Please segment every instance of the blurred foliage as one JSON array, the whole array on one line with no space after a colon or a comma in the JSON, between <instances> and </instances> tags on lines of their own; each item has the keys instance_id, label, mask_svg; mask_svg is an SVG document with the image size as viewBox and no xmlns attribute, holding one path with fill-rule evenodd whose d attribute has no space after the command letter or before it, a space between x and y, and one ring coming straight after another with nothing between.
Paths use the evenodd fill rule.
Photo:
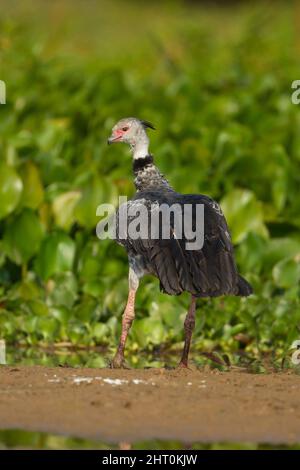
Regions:
<instances>
[{"instance_id":1,"label":"blurred foliage","mask_svg":"<svg viewBox=\"0 0 300 470\"><path fill-rule=\"evenodd\" d=\"M148 441L143 441L131 444L127 443L114 444L110 444L74 437L69 437L47 433L27 431L12 429L13 430L0 431L0 450L9 449L30 449L39 450L43 449L52 450L80 449L85 450L91 449L104 450L124 449L125 445L132 450L195 450L288 450L299 450L300 446L296 444L290 446L282 445L243 443L198 443L188 444L177 441L160 441L156 440Z\"/></svg>"},{"instance_id":2,"label":"blurred foliage","mask_svg":"<svg viewBox=\"0 0 300 470\"><path fill-rule=\"evenodd\" d=\"M33 5L28 1L12 11L7 1L0 19L0 78L7 83L7 104L0 107L0 335L10 343L34 345L64 342L76 346L115 345L120 331L120 319L127 295L127 254L112 241L99 241L95 236L96 208L100 203L117 203L119 195L133 195L133 189L129 152L121 146L107 149L106 140L115 121L121 117L132 115L153 121L159 131L152 133L152 149L158 165L179 192L208 194L220 201L231 228L239 270L253 285L255 294L248 299L226 298L201 300L194 341L195 350L218 350L234 355L237 351L254 356L273 351L279 356L285 354L293 340L299 337L300 315L299 297L300 259L300 108L291 103L291 82L299 77L295 33L291 17L300 18L290 2L258 3L217 9L179 2L143 3L127 2L127 22L117 14L119 2L99 2L87 10L81 2L61 2L35 3L36 12L31 15ZM154 349L161 343L176 349L182 341L182 327L189 297L172 298L159 293L157 280L144 279L138 294L137 317L129 341L129 350Z\"/></svg>"},{"instance_id":3,"label":"blurred foliage","mask_svg":"<svg viewBox=\"0 0 300 470\"><path fill-rule=\"evenodd\" d=\"M111 444L74 437L69 437L42 432L25 431L16 429L0 431L0 450L9 449L30 449L39 450L43 449L52 450L80 449L85 450L91 449L104 450L124 449L124 447L134 450L183 450L187 449L192 450L277 450L299 450L300 446L296 444L291 446L266 444L238 443L216 443L210 444L198 443L188 444L176 441L160 441L156 440L148 441L143 441L131 444L129 443Z\"/></svg>"}]
</instances>

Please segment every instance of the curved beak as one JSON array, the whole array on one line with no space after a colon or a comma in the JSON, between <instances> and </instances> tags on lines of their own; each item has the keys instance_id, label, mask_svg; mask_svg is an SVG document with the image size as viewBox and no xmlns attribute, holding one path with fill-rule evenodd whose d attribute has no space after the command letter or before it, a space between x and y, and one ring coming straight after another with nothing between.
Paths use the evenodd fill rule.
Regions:
<instances>
[{"instance_id":1,"label":"curved beak","mask_svg":"<svg viewBox=\"0 0 300 470\"><path fill-rule=\"evenodd\" d=\"M116 142L120 141L122 137L122 135L118 135L112 134L107 140L108 145L109 145Z\"/></svg>"}]
</instances>

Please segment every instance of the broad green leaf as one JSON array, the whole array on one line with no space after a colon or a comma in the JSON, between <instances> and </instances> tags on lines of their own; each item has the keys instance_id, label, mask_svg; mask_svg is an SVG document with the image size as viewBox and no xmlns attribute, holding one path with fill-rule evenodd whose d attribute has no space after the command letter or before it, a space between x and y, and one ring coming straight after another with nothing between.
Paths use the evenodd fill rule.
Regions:
<instances>
[{"instance_id":1,"label":"broad green leaf","mask_svg":"<svg viewBox=\"0 0 300 470\"><path fill-rule=\"evenodd\" d=\"M105 195L103 191L103 186L102 182L100 178L94 175L93 174L83 186L81 190L81 196L77 203L75 210L75 215L76 219L80 224L86 228L90 229L96 226L99 221L99 217L96 216L97 207L102 203L106 203L110 201Z\"/></svg>"},{"instance_id":2,"label":"broad green leaf","mask_svg":"<svg viewBox=\"0 0 300 470\"><path fill-rule=\"evenodd\" d=\"M35 164L30 161L26 161L20 170L20 174L23 182L23 191L22 195L21 204L24 207L28 207L34 209L38 208L42 202L44 198L44 191L42 183L40 176L39 170Z\"/></svg>"},{"instance_id":3,"label":"broad green leaf","mask_svg":"<svg viewBox=\"0 0 300 470\"><path fill-rule=\"evenodd\" d=\"M132 332L133 336L136 340L142 347L146 347L150 344L161 344L164 340L166 333L165 328L160 320L152 317L148 317L150 318L145 318L140 320L136 320L133 324Z\"/></svg>"},{"instance_id":4,"label":"broad green leaf","mask_svg":"<svg viewBox=\"0 0 300 470\"><path fill-rule=\"evenodd\" d=\"M31 316L27 316L24 318L23 327L24 331L28 334L34 334L37 330L37 325L39 317L37 316L29 315Z\"/></svg>"},{"instance_id":5,"label":"broad green leaf","mask_svg":"<svg viewBox=\"0 0 300 470\"><path fill-rule=\"evenodd\" d=\"M96 279L97 280L91 280L84 283L83 287L83 291L85 294L89 294L90 296L98 298L100 297L103 290L103 287L100 281Z\"/></svg>"},{"instance_id":6,"label":"broad green leaf","mask_svg":"<svg viewBox=\"0 0 300 470\"><path fill-rule=\"evenodd\" d=\"M74 316L83 322L90 323L92 320L96 309L98 304L98 302L94 299L90 297L85 296L84 298L83 296L82 302L74 307Z\"/></svg>"},{"instance_id":7,"label":"broad green leaf","mask_svg":"<svg viewBox=\"0 0 300 470\"><path fill-rule=\"evenodd\" d=\"M87 332L86 328L81 324L78 322L73 321L69 323L68 328L68 336L72 343L77 344L82 343L84 340L85 335L86 337Z\"/></svg>"},{"instance_id":8,"label":"broad green leaf","mask_svg":"<svg viewBox=\"0 0 300 470\"><path fill-rule=\"evenodd\" d=\"M92 252L88 254L90 254L90 258L87 257L89 256L84 256L80 261L79 273L82 280L88 281L92 281L99 277L101 272L101 266L99 258L93 256Z\"/></svg>"},{"instance_id":9,"label":"broad green leaf","mask_svg":"<svg viewBox=\"0 0 300 470\"><path fill-rule=\"evenodd\" d=\"M149 304L148 310L149 312L149 316L156 319L160 321L166 325L166 332L170 327L177 332L182 332L184 320L185 316L187 312L187 308L184 307L178 303L178 298L174 297L167 296L163 296L159 300L159 302L153 301ZM153 294L150 292L151 300L153 299Z\"/></svg>"},{"instance_id":10,"label":"broad green leaf","mask_svg":"<svg viewBox=\"0 0 300 470\"><path fill-rule=\"evenodd\" d=\"M22 180L13 168L0 161L0 219L2 219L12 212L17 206L20 200L22 192L23 186Z\"/></svg>"},{"instance_id":11,"label":"broad green leaf","mask_svg":"<svg viewBox=\"0 0 300 470\"><path fill-rule=\"evenodd\" d=\"M70 230L69 229L75 221L75 208L77 203L81 196L80 191L69 191L69 192L61 194L55 198L52 204L52 208L55 220L57 226L66 230Z\"/></svg>"},{"instance_id":12,"label":"broad green leaf","mask_svg":"<svg viewBox=\"0 0 300 470\"><path fill-rule=\"evenodd\" d=\"M47 341L54 342L56 338L56 336L59 330L59 323L57 319L52 317L39 317L37 323L37 330L42 337Z\"/></svg>"},{"instance_id":13,"label":"broad green leaf","mask_svg":"<svg viewBox=\"0 0 300 470\"><path fill-rule=\"evenodd\" d=\"M9 258L19 265L26 263L31 257L37 253L44 235L43 227L38 217L33 210L26 208L12 220L6 226L4 234L4 249Z\"/></svg>"},{"instance_id":14,"label":"broad green leaf","mask_svg":"<svg viewBox=\"0 0 300 470\"><path fill-rule=\"evenodd\" d=\"M262 269L264 261L264 256L268 246L268 241L262 237L252 232L250 232L240 245L239 245L235 251L236 257L238 264L242 266L243 272L252 272L250 273L258 272Z\"/></svg>"},{"instance_id":15,"label":"broad green leaf","mask_svg":"<svg viewBox=\"0 0 300 470\"><path fill-rule=\"evenodd\" d=\"M224 197L221 202L221 206L227 220L232 236L233 243L239 243L246 237L248 233L253 232L266 238L268 236L268 232L264 222L262 205L256 198L254 193L248 190L234 189Z\"/></svg>"},{"instance_id":16,"label":"broad green leaf","mask_svg":"<svg viewBox=\"0 0 300 470\"><path fill-rule=\"evenodd\" d=\"M96 323L93 327L91 333L92 337L99 341L106 342L109 333L109 329L107 325L103 323Z\"/></svg>"},{"instance_id":17,"label":"broad green leaf","mask_svg":"<svg viewBox=\"0 0 300 470\"><path fill-rule=\"evenodd\" d=\"M272 272L276 284L280 287L285 288L289 288L294 286L298 284L300 280L300 252L299 255L292 258L287 258L282 260L275 265Z\"/></svg>"},{"instance_id":18,"label":"broad green leaf","mask_svg":"<svg viewBox=\"0 0 300 470\"><path fill-rule=\"evenodd\" d=\"M62 272L54 275L49 283L48 293L47 300L50 305L59 306L64 306L68 308L72 307L77 297L77 291L78 287L76 278L72 272Z\"/></svg>"},{"instance_id":19,"label":"broad green leaf","mask_svg":"<svg viewBox=\"0 0 300 470\"><path fill-rule=\"evenodd\" d=\"M19 284L16 284L16 288L14 291L14 296L23 300L33 300L42 299L44 295L44 292L42 288L36 281L36 279L29 279L29 275L28 277Z\"/></svg>"},{"instance_id":20,"label":"broad green leaf","mask_svg":"<svg viewBox=\"0 0 300 470\"><path fill-rule=\"evenodd\" d=\"M300 252L300 240L296 238L295 239L287 237L276 238L269 240L265 247L264 253L262 254L263 268L268 271L277 263L281 260L288 258L296 257Z\"/></svg>"},{"instance_id":21,"label":"broad green leaf","mask_svg":"<svg viewBox=\"0 0 300 470\"><path fill-rule=\"evenodd\" d=\"M50 315L55 318L61 323L63 324L67 324L72 315L72 314L71 310L64 306L61 306L57 307L51 307L50 310Z\"/></svg>"},{"instance_id":22,"label":"broad green leaf","mask_svg":"<svg viewBox=\"0 0 300 470\"><path fill-rule=\"evenodd\" d=\"M44 303L46 302L37 299L33 299L26 302L25 307L29 315L33 315L39 317L47 317L49 313L49 311L48 306Z\"/></svg>"},{"instance_id":23,"label":"broad green leaf","mask_svg":"<svg viewBox=\"0 0 300 470\"><path fill-rule=\"evenodd\" d=\"M53 274L72 270L75 256L75 243L69 236L62 232L56 232L48 235L44 240L40 248L35 264L37 273L45 280L49 279Z\"/></svg>"}]
</instances>

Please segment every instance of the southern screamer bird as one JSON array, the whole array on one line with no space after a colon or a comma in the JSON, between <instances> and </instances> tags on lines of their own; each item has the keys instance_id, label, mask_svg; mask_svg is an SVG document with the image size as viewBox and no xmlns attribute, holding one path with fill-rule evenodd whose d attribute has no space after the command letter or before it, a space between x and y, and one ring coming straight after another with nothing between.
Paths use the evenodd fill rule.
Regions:
<instances>
[{"instance_id":1,"label":"southern screamer bird","mask_svg":"<svg viewBox=\"0 0 300 470\"><path fill-rule=\"evenodd\" d=\"M146 235L132 236L127 229L126 236L120 235L120 219L117 225L117 242L127 249L129 264L129 292L126 306L122 319L122 331L117 351L111 365L115 368L124 367L124 352L126 340L135 315L135 300L140 278L146 274L151 274L159 278L161 290L169 295L178 295L185 291L189 292L191 296L190 305L184 323L185 342L179 367L187 367L190 344L195 322L196 299L200 297L215 297L225 295L248 296L253 292L250 284L238 273L227 223L219 205L210 197L203 195L183 195L176 192L154 164L153 156L149 152L149 139L147 133L148 128L155 129L151 123L135 118L126 118L121 120L112 128L112 136L107 140L109 144L120 142L130 145L133 157L133 169L136 192L135 196L125 204L127 212L119 210L119 217L125 214L129 222L134 219L130 211L143 208L145 215L144 222L150 222ZM187 242L191 241L191 236L186 235L182 214L178 223L176 212L168 214L168 221L161 214L155 227L151 227L153 213L158 212L163 205L170 208L175 205L184 211L187 206L190 211L192 225L191 229L194 237L194 231L199 229L197 223L197 206L204 208L202 214L203 245L196 249L187 248ZM163 231L167 227L167 236ZM141 233L144 227L139 227Z\"/></svg>"}]
</instances>

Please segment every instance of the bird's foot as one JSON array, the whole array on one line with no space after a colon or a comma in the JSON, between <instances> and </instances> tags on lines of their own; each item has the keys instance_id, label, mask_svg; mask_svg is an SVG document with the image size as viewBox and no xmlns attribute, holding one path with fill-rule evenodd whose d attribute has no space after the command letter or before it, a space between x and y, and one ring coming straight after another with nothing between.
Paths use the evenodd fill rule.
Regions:
<instances>
[{"instance_id":1,"label":"bird's foot","mask_svg":"<svg viewBox=\"0 0 300 470\"><path fill-rule=\"evenodd\" d=\"M188 366L188 363L184 361L180 361L180 362L176 367L175 369L178 370L182 370L189 371L193 370Z\"/></svg>"},{"instance_id":2,"label":"bird's foot","mask_svg":"<svg viewBox=\"0 0 300 470\"><path fill-rule=\"evenodd\" d=\"M115 356L110 363L110 368L115 369L130 369L129 366L126 365L124 357L121 355L116 354Z\"/></svg>"}]
</instances>

